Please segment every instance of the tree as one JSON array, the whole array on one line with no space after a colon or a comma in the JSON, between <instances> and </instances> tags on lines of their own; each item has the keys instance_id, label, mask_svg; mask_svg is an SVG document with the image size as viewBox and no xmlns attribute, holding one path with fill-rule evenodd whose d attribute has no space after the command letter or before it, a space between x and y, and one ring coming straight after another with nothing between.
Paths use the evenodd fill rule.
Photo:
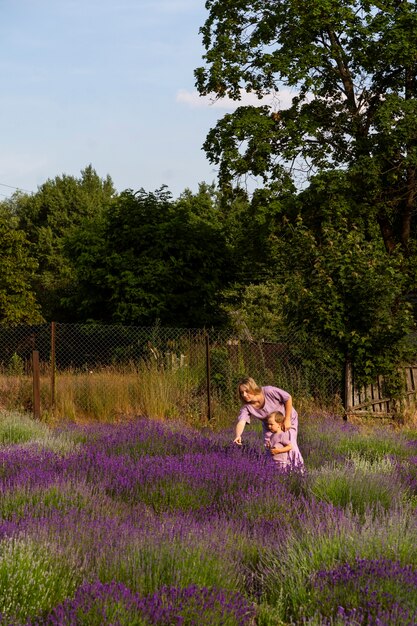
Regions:
<instances>
[{"instance_id":1,"label":"tree","mask_svg":"<svg viewBox=\"0 0 417 626\"><path fill-rule=\"evenodd\" d=\"M108 283L107 255L109 251L106 245L106 215L112 205L110 203L106 211L100 212L96 215L84 217L77 226L73 227L66 235L63 248L64 254L71 266L73 275L72 280L74 288L61 296L61 302L65 311L71 311L71 321L84 322L102 322L109 323L113 322L110 301L112 293Z\"/></svg>"},{"instance_id":2,"label":"tree","mask_svg":"<svg viewBox=\"0 0 417 626\"><path fill-rule=\"evenodd\" d=\"M377 2L350 0L208 0L206 4L209 14L202 31L206 65L196 70L197 87L202 96L213 92L219 98L227 96L239 101L243 89L261 95L275 91L278 102L282 88L293 90L292 104L288 109L273 110L269 107L240 107L232 114L226 115L208 135L205 145L209 160L220 165L220 182L228 185L235 176L250 174L263 177L264 182L279 181L285 169L295 170L303 162L307 173L343 167L348 169L354 182L354 191L361 202L358 210L371 216L378 225L386 249L390 254L398 247L408 254L414 253L417 177L417 12L415 2L396 0Z\"/></svg>"},{"instance_id":3,"label":"tree","mask_svg":"<svg viewBox=\"0 0 417 626\"><path fill-rule=\"evenodd\" d=\"M37 265L36 261L31 257L29 244L23 231L17 229L13 218L3 205L0 209L0 261L1 265L0 282L0 324L6 326L15 326L21 324L37 324L44 322L33 288L33 280Z\"/></svg>"},{"instance_id":4,"label":"tree","mask_svg":"<svg viewBox=\"0 0 417 626\"><path fill-rule=\"evenodd\" d=\"M231 326L238 335L244 339L271 342L282 341L288 330L283 313L284 296L282 282L271 280L267 280L258 284L254 282L246 285L241 285L225 292L227 299L224 307L228 314Z\"/></svg>"},{"instance_id":5,"label":"tree","mask_svg":"<svg viewBox=\"0 0 417 626\"><path fill-rule=\"evenodd\" d=\"M116 194L110 176L101 179L90 164L82 171L79 179L64 174L44 183L34 195L16 194L12 201L13 211L18 220L19 227L25 232L32 246L32 253L39 263L35 287L44 317L49 320L62 321L74 321L74 311L67 306L73 294L77 289L76 278L71 260L67 257L65 249L67 236L87 218L91 221L98 220L105 207L110 203Z\"/></svg>"},{"instance_id":6,"label":"tree","mask_svg":"<svg viewBox=\"0 0 417 626\"><path fill-rule=\"evenodd\" d=\"M111 208L106 211L99 231L81 226L78 234L75 230L70 244L79 287L77 308L84 316L97 320L123 324L152 325L158 320L165 325L191 327L222 324L226 318L220 306L223 286L228 284L231 264L227 246L213 201L212 190L203 185L197 194L187 191L175 202L165 186L151 194L142 189L137 192L125 190L114 202Z\"/></svg>"},{"instance_id":7,"label":"tree","mask_svg":"<svg viewBox=\"0 0 417 626\"><path fill-rule=\"evenodd\" d=\"M295 206L291 207L294 216L283 229L279 249L282 259L284 294L282 302L288 318L297 329L298 338L307 345L315 341L313 347L321 361L333 361L340 368L346 360L354 363L356 382L364 384L373 381L377 374L384 374L393 392L398 382L396 371L403 359L410 356L410 345L407 339L409 331L413 326L412 308L406 294L412 274L416 280L416 268L410 267L404 272L408 262L400 248L388 256L379 235L377 223L358 220L355 200L350 192L350 179L345 173L323 173L314 179L309 187L298 196Z\"/></svg>"}]
</instances>

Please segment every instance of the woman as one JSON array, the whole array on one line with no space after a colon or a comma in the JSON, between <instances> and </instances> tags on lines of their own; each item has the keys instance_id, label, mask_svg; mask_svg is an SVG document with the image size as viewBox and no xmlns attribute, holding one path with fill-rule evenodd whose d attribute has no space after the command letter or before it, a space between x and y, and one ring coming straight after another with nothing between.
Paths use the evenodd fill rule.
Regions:
<instances>
[{"instance_id":1,"label":"woman","mask_svg":"<svg viewBox=\"0 0 417 626\"><path fill-rule=\"evenodd\" d=\"M252 377L245 377L238 382L238 392L243 404L239 413L236 428L236 435L234 441L237 445L242 445L242 434L247 423L249 423L252 416L262 421L263 433L267 433L266 420L270 413L278 411L284 413L285 419L283 427L284 431L291 429L295 442L297 438L298 428L298 415L296 411L293 407L291 395L287 392L274 386L269 386L259 387Z\"/></svg>"}]
</instances>

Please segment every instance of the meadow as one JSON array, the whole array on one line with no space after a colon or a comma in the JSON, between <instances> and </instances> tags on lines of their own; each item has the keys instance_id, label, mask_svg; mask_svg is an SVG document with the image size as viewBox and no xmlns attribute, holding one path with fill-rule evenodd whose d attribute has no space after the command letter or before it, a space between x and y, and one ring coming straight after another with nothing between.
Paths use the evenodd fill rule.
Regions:
<instances>
[{"instance_id":1,"label":"meadow","mask_svg":"<svg viewBox=\"0 0 417 626\"><path fill-rule=\"evenodd\" d=\"M243 448L232 445L234 424L220 428L197 428L178 420L138 418L118 423L61 423L52 427L25 414L7 411L0 414L0 624L18 626L183 626L386 625L409 626L417 624L417 430L410 426L400 430L387 423L371 428L347 422L333 415L300 414L299 444L306 464L305 472L280 473L266 458L256 424L246 429Z\"/></svg>"}]
</instances>

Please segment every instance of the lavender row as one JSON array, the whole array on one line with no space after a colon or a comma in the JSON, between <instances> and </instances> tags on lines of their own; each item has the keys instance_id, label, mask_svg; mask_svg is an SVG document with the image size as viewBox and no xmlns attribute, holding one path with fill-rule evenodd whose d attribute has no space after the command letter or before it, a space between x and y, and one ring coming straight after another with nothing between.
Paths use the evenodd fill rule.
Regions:
<instances>
[{"instance_id":1,"label":"lavender row","mask_svg":"<svg viewBox=\"0 0 417 626\"><path fill-rule=\"evenodd\" d=\"M72 447L29 442L0 448L0 610L3 624L85 624L97 614L104 624L242 624L266 626L279 623L344 624L411 624L416 612L417 523L416 512L416 436L411 432L400 435L386 431L364 437L357 428L334 419L306 418L299 438L306 464L306 473L272 471L261 448L259 433L251 433L243 450L231 445L231 432L201 434L185 426L142 419L119 426L60 427L52 436L74 442ZM160 621L149 622L150 607L162 606Z\"/></svg>"}]
</instances>

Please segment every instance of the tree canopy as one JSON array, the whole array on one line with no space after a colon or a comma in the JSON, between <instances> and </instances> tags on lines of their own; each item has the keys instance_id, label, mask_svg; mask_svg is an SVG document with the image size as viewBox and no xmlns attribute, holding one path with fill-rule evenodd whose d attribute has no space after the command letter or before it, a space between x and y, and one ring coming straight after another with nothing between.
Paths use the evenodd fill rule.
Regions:
<instances>
[{"instance_id":1,"label":"tree canopy","mask_svg":"<svg viewBox=\"0 0 417 626\"><path fill-rule=\"evenodd\" d=\"M18 220L19 228L24 231L31 245L32 256L37 260L38 268L36 274L35 287L44 318L59 321L68 321L73 319L73 312L69 310L65 311L65 303L68 296L74 289L75 278L72 264L65 253L65 243L72 230L78 226L85 218L98 219L103 210L116 194L110 176L101 179L90 164L81 173L80 178L66 175L57 176L41 185L37 192L31 195L18 193L14 196L8 208Z\"/></svg>"},{"instance_id":2,"label":"tree canopy","mask_svg":"<svg viewBox=\"0 0 417 626\"><path fill-rule=\"evenodd\" d=\"M11 218L9 213L0 208L0 261L1 265L0 282L0 324L6 326L15 326L21 324L35 324L44 322L33 286L35 272L37 268L37 262L31 255L29 243L24 232L17 228L16 221Z\"/></svg>"},{"instance_id":3,"label":"tree canopy","mask_svg":"<svg viewBox=\"0 0 417 626\"><path fill-rule=\"evenodd\" d=\"M349 360L355 364L355 376L358 383L374 380L377 374L389 375L407 354L407 336L413 325L412 307L407 293L412 277L415 283L416 272L400 250L387 254L375 223L362 222L358 219L356 203L351 193L350 179L342 173L328 172L315 178L307 189L300 193L291 208L296 217L283 226L280 251L284 288L283 305L288 317L301 334L319 341L322 359Z\"/></svg>"},{"instance_id":4,"label":"tree canopy","mask_svg":"<svg viewBox=\"0 0 417 626\"><path fill-rule=\"evenodd\" d=\"M391 253L398 246L408 253L415 230L417 171L417 12L415 2L403 0L386 0L379 2L348 0L207 0L208 17L201 30L205 50L205 65L196 70L196 84L201 95L213 93L220 98L227 95L238 101L243 90L256 93L260 97L268 93L276 94L276 107L240 107L233 113L225 116L208 135L205 146L209 159L219 165L220 182L229 184L234 177L248 174L262 177L265 182L278 181L284 176L283 172L303 168L307 175L328 169L347 168L355 182L354 189L361 201L360 210L377 222L386 250ZM280 96L283 90L291 90L293 103L287 108L279 108Z\"/></svg>"},{"instance_id":5,"label":"tree canopy","mask_svg":"<svg viewBox=\"0 0 417 626\"><path fill-rule=\"evenodd\" d=\"M209 187L203 186L197 194L186 192L175 202L165 186L153 192L125 190L105 213L100 225L83 223L68 242L68 250L76 269L78 288L72 299L72 308L85 318L146 326L158 321L164 325L192 327L222 324L226 319L220 306L222 290L228 283L232 265L227 245Z\"/></svg>"},{"instance_id":6,"label":"tree canopy","mask_svg":"<svg viewBox=\"0 0 417 626\"><path fill-rule=\"evenodd\" d=\"M377 2L361 0L206 0L208 16L200 31L205 49L204 65L194 71L199 94L233 98L239 103L247 92L273 97L269 106L238 106L234 112L225 115L208 134L204 147L210 161L218 165L220 187L229 194L244 177L255 177L257 185L244 219L248 228L240 233L252 243L258 240L258 256L251 254L260 273L252 283L277 285L271 303L279 292L283 315L273 321L294 328L309 348L324 346L322 358L353 361L362 382L378 373L392 372L406 353L406 337L415 327L412 306L417 290L416 202L417 182L417 11L415 2L396 0ZM236 307L250 319L248 304L242 299Z\"/></svg>"}]
</instances>

